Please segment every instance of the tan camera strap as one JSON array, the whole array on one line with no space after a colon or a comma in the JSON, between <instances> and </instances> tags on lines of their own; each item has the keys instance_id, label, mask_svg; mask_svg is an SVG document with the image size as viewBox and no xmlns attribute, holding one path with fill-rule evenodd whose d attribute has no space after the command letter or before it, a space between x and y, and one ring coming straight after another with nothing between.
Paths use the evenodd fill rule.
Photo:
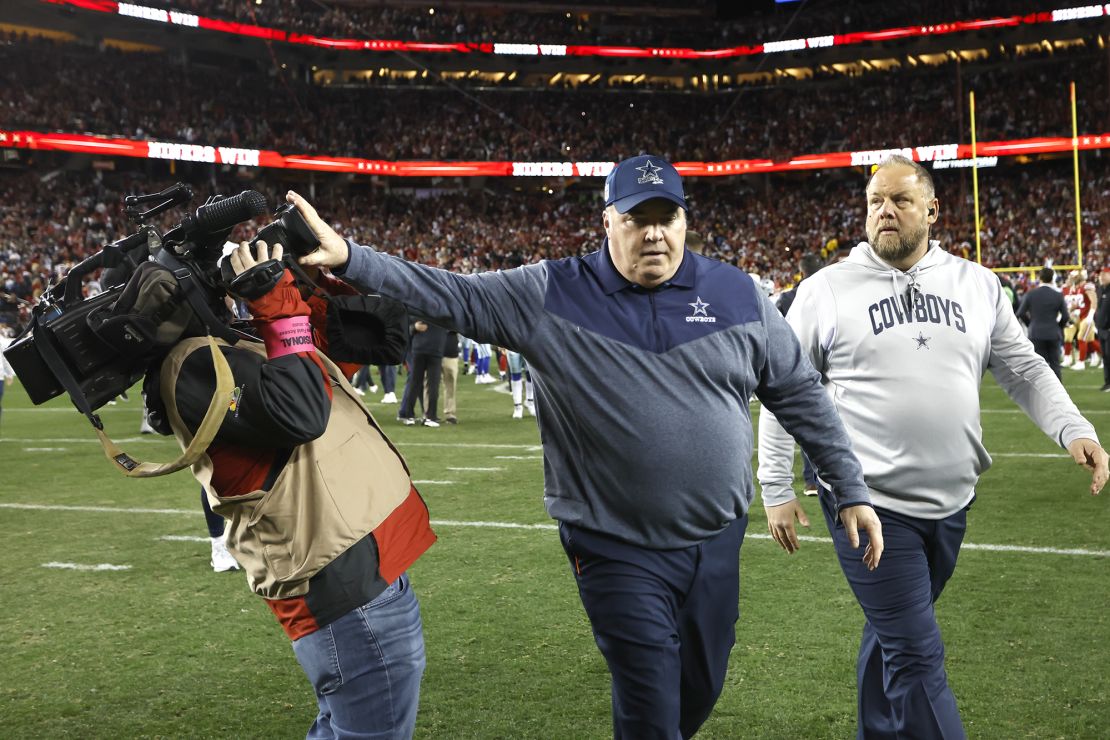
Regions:
<instances>
[{"instance_id":1,"label":"tan camera strap","mask_svg":"<svg viewBox=\"0 0 1110 740\"><path fill-rule=\"evenodd\" d=\"M178 458L169 463L156 463L137 460L126 453L98 427L96 432L107 457L126 476L134 478L147 478L169 474L190 466L202 457L213 440L223 422L232 399L234 384L233 374L224 356L212 336L208 336L208 344L212 355L216 378L216 388L204 417L194 436Z\"/></svg>"}]
</instances>

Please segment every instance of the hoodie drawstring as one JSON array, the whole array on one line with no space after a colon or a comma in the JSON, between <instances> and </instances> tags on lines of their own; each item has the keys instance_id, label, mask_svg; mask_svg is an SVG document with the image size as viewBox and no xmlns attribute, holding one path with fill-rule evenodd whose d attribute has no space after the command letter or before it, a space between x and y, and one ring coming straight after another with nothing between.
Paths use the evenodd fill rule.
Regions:
<instances>
[{"instance_id":1,"label":"hoodie drawstring","mask_svg":"<svg viewBox=\"0 0 1110 740\"><path fill-rule=\"evenodd\" d=\"M900 296L900 292L898 284L898 275L905 274L909 282L907 288L906 295L908 299L908 310L912 311L916 300L916 296L921 293L921 286L917 281L916 270L904 273L896 269L892 269L890 273L892 281L892 294L896 297Z\"/></svg>"}]
</instances>

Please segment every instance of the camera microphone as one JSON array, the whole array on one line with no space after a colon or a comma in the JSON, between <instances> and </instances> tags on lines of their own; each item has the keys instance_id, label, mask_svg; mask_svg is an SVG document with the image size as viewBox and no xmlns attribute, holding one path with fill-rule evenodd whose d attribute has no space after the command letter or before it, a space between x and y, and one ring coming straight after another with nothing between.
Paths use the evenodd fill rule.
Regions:
<instances>
[{"instance_id":1,"label":"camera microphone","mask_svg":"<svg viewBox=\"0 0 1110 740\"><path fill-rule=\"evenodd\" d=\"M174 248L178 254L185 254L177 247L190 240L200 249L196 256L201 257L211 249L223 243L226 233L236 225L266 212L267 204L265 197L257 191L245 191L237 195L225 198L211 199L196 210L195 215L187 215L181 223L163 235L163 243Z\"/></svg>"},{"instance_id":2,"label":"camera microphone","mask_svg":"<svg viewBox=\"0 0 1110 740\"><path fill-rule=\"evenodd\" d=\"M197 210L190 230L208 233L225 230L253 217L267 212L268 208L266 198L258 191L248 190L236 195L201 205Z\"/></svg>"}]
</instances>

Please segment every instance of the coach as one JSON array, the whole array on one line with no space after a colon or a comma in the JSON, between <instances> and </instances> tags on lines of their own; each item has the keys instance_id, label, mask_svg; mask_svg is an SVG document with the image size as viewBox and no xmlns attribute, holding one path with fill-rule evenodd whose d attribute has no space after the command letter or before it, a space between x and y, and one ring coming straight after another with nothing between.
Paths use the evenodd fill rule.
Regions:
<instances>
[{"instance_id":1,"label":"coach","mask_svg":"<svg viewBox=\"0 0 1110 740\"><path fill-rule=\"evenodd\" d=\"M1107 454L1099 445L1093 427L1081 416L1057 378L1033 351L997 278L987 268L949 254L929 239L929 228L938 218L939 205L930 172L908 158L892 155L877 168L867 185L866 241L853 249L847 261L826 268L802 284L788 320L822 378L847 427L882 524L886 547L881 573L860 569L832 515L834 500L822 490L821 501L844 573L866 617L858 659L858 738L962 738L966 733L944 667L944 649L933 606L954 571L978 477L992 462L981 440L979 389L985 371L990 370L1000 385L1050 438L1093 473L1089 492L1096 495L1107 481ZM759 478L772 535L791 551L795 518L804 519L791 488L793 443L771 413L759 420Z\"/></svg>"},{"instance_id":2,"label":"coach","mask_svg":"<svg viewBox=\"0 0 1110 740\"><path fill-rule=\"evenodd\" d=\"M678 172L662 158L643 155L620 162L607 180L602 218L607 238L594 253L497 272L465 276L410 263L343 240L295 193L289 196L315 229L322 248L301 262L328 266L360 288L391 296L466 336L521 352L532 369L544 456L546 509L556 520L598 646L611 670L614 735L625 739L691 737L709 715L722 688L738 616L739 554L752 498L750 396L757 395L801 441L835 494L834 506L851 540L860 526L873 538L864 558L868 568L878 564L882 536L841 423L788 325L742 271L685 250L687 204Z\"/></svg>"},{"instance_id":3,"label":"coach","mask_svg":"<svg viewBox=\"0 0 1110 740\"><path fill-rule=\"evenodd\" d=\"M1019 305L1015 315L1029 323L1028 336L1037 354L1044 358L1057 378L1061 378L1061 347L1063 343L1063 328L1071 321L1064 296L1054 285L1055 271L1049 267L1043 267L1039 275L1040 285L1026 293Z\"/></svg>"}]
</instances>

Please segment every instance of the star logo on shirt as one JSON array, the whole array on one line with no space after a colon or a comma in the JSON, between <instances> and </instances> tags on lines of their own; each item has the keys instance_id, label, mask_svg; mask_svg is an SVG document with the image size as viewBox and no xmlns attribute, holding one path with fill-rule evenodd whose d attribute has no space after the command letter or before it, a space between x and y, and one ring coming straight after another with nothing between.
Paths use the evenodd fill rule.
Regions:
<instances>
[{"instance_id":1,"label":"star logo on shirt","mask_svg":"<svg viewBox=\"0 0 1110 740\"><path fill-rule=\"evenodd\" d=\"M917 344L916 349L920 349L922 348L929 349L928 343L931 339L931 337L925 337L921 331L918 336L913 339Z\"/></svg>"},{"instance_id":2,"label":"star logo on shirt","mask_svg":"<svg viewBox=\"0 0 1110 740\"><path fill-rule=\"evenodd\" d=\"M662 170L662 167L654 165L649 159L644 166L635 168L644 174L637 180L638 184L654 184L659 185L664 184L662 179L657 173Z\"/></svg>"},{"instance_id":3,"label":"star logo on shirt","mask_svg":"<svg viewBox=\"0 0 1110 740\"><path fill-rule=\"evenodd\" d=\"M688 303L693 309L693 316L708 316L707 309L710 304L702 301L698 295L695 302Z\"/></svg>"}]
</instances>

